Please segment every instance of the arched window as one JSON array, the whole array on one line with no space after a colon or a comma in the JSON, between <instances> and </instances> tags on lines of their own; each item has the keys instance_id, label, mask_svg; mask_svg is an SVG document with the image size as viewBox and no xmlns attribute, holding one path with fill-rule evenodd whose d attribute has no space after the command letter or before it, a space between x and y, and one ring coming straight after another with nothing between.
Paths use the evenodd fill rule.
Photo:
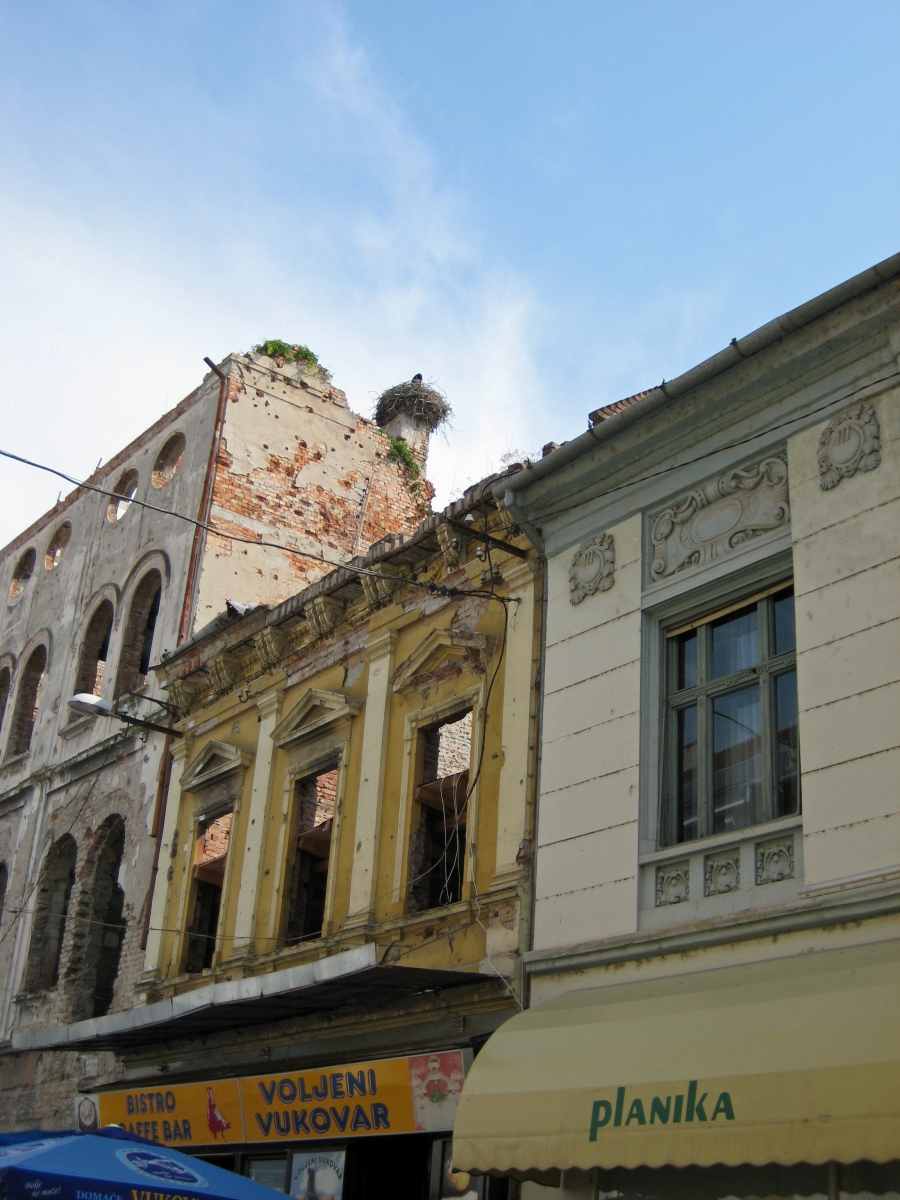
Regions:
<instances>
[{"instance_id":1,"label":"arched window","mask_svg":"<svg viewBox=\"0 0 900 1200\"><path fill-rule=\"evenodd\" d=\"M0 923L2 923L2 918L5 905L5 900L8 882L8 869L5 863L0 863Z\"/></svg>"},{"instance_id":2,"label":"arched window","mask_svg":"<svg viewBox=\"0 0 900 1200\"><path fill-rule=\"evenodd\" d=\"M137 692L145 685L150 665L156 624L161 601L162 581L159 571L154 569L148 572L142 579L134 592L124 633L115 691L117 697L127 692Z\"/></svg>"},{"instance_id":3,"label":"arched window","mask_svg":"<svg viewBox=\"0 0 900 1200\"><path fill-rule=\"evenodd\" d=\"M3 723L10 690L11 678L10 668L4 666L0 671L0 730L2 730Z\"/></svg>"},{"instance_id":4,"label":"arched window","mask_svg":"<svg viewBox=\"0 0 900 1200\"><path fill-rule=\"evenodd\" d=\"M106 598L98 607L91 618L84 636L79 663L79 670L75 689L76 693L89 693L100 695L102 686L114 613L111 602Z\"/></svg>"},{"instance_id":5,"label":"arched window","mask_svg":"<svg viewBox=\"0 0 900 1200\"><path fill-rule=\"evenodd\" d=\"M82 876L87 882L80 887L73 919L72 955L66 970L66 991L70 998L69 1020L78 1020L105 1015L111 1006L125 928L123 913L125 896L118 880L124 850L125 824L118 814L107 818L96 831Z\"/></svg>"},{"instance_id":6,"label":"arched window","mask_svg":"<svg viewBox=\"0 0 900 1200\"><path fill-rule=\"evenodd\" d=\"M32 900L34 919L25 976L25 990L29 992L45 991L54 987L58 981L60 961L70 898L74 882L77 851L74 838L67 833L53 845L48 853Z\"/></svg>"},{"instance_id":7,"label":"arched window","mask_svg":"<svg viewBox=\"0 0 900 1200\"><path fill-rule=\"evenodd\" d=\"M8 755L13 756L26 753L30 748L33 730L37 715L41 689L47 662L47 647L41 644L31 654L21 674L13 722L10 737Z\"/></svg>"}]
</instances>

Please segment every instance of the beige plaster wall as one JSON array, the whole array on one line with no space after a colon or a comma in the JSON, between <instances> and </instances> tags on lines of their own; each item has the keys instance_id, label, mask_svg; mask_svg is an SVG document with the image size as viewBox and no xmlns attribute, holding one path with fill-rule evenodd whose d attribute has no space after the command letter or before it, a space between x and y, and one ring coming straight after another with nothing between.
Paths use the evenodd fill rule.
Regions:
<instances>
[{"instance_id":1,"label":"beige plaster wall","mask_svg":"<svg viewBox=\"0 0 900 1200\"><path fill-rule=\"evenodd\" d=\"M615 537L615 586L572 605L568 598L572 549L551 559L548 565L548 598L541 790L539 807L534 949L631 932L637 930L639 796L638 792L641 620L641 517L637 515L607 531Z\"/></svg>"},{"instance_id":2,"label":"beige plaster wall","mask_svg":"<svg viewBox=\"0 0 900 1200\"><path fill-rule=\"evenodd\" d=\"M845 478L827 492L820 488L816 453L824 422L799 434L788 442L796 602L805 879L807 886L900 867L900 534L900 394L895 390L873 402L881 425L881 463L876 469Z\"/></svg>"}]
</instances>

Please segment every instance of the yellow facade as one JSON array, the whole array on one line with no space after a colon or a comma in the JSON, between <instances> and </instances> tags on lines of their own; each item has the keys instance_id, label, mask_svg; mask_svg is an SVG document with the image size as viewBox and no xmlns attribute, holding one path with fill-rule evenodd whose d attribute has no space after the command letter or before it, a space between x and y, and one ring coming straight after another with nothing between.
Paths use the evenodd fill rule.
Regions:
<instances>
[{"instance_id":1,"label":"yellow facade","mask_svg":"<svg viewBox=\"0 0 900 1200\"><path fill-rule=\"evenodd\" d=\"M485 550L483 512L464 533L434 517L413 538L366 557L366 577L339 570L274 610L257 609L197 637L161 666L162 679L182 709L181 738L173 743L171 778L147 946L144 998L150 1002L213 983L287 969L374 941L379 964L503 977L510 1005L519 988L519 961L528 937L541 575L536 554L519 531L491 505L488 525L493 541ZM423 762L435 745L455 769L441 776ZM326 818L298 833L302 804ZM296 918L300 887L304 887L307 933ZM298 884L300 855L314 882ZM220 904L215 922L199 909ZM452 519L461 521L467 509L460 501ZM499 547L504 540L519 550L518 556ZM320 919L310 919L315 893Z\"/></svg>"}]
</instances>

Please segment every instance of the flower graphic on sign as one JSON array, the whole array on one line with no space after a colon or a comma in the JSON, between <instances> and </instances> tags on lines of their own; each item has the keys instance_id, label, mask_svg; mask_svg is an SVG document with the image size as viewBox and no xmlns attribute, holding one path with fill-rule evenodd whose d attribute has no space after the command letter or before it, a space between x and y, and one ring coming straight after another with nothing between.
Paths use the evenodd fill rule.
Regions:
<instances>
[{"instance_id":1,"label":"flower graphic on sign","mask_svg":"<svg viewBox=\"0 0 900 1200\"><path fill-rule=\"evenodd\" d=\"M227 1121L215 1101L212 1087L207 1087L207 1125L215 1140L221 1132L223 1142L225 1139L225 1130L231 1129L231 1122Z\"/></svg>"},{"instance_id":2,"label":"flower graphic on sign","mask_svg":"<svg viewBox=\"0 0 900 1200\"><path fill-rule=\"evenodd\" d=\"M408 1059L414 1113L417 1130L426 1131L449 1130L453 1128L458 1102L464 1082L464 1072L461 1051L448 1052L412 1057Z\"/></svg>"}]
</instances>

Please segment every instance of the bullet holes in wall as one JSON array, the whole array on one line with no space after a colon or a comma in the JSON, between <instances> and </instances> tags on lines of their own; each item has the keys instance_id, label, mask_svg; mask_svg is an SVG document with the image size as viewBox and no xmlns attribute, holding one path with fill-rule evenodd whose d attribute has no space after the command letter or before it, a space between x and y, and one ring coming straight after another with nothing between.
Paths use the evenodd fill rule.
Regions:
<instances>
[{"instance_id":1,"label":"bullet holes in wall","mask_svg":"<svg viewBox=\"0 0 900 1200\"><path fill-rule=\"evenodd\" d=\"M157 456L152 470L151 481L154 487L158 489L163 488L173 477L181 465L186 445L186 439L182 432L178 432L169 437L163 445Z\"/></svg>"}]
</instances>

